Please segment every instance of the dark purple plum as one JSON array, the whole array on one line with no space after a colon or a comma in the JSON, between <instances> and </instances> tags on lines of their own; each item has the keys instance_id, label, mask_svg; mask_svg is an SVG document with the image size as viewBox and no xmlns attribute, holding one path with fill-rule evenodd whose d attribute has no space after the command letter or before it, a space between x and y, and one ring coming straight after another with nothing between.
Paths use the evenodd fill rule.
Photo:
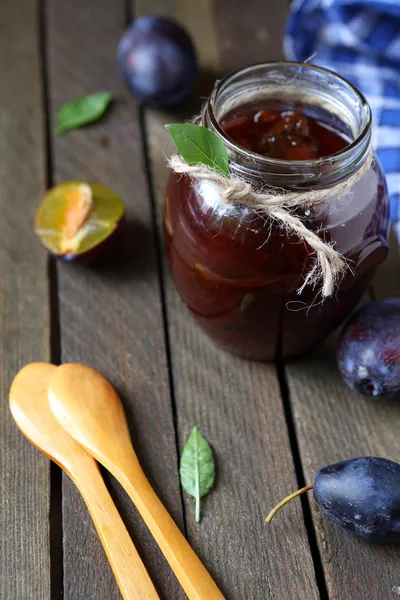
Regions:
<instances>
[{"instance_id":1,"label":"dark purple plum","mask_svg":"<svg viewBox=\"0 0 400 600\"><path fill-rule=\"evenodd\" d=\"M313 488L315 498L325 515L347 532L367 541L374 542L400 542L400 465L387 459L375 457L360 457L347 460L322 468L318 471L313 484L308 485L287 497L274 507L266 519L266 523L270 524L277 511L291 500Z\"/></svg>"},{"instance_id":2,"label":"dark purple plum","mask_svg":"<svg viewBox=\"0 0 400 600\"><path fill-rule=\"evenodd\" d=\"M316 476L314 484L314 497L327 517L332 520L346 531L368 541L381 542L400 541L400 465L389 460L375 457L362 457L348 460L320 469Z\"/></svg>"},{"instance_id":3,"label":"dark purple plum","mask_svg":"<svg viewBox=\"0 0 400 600\"><path fill-rule=\"evenodd\" d=\"M197 72L197 65L195 49L189 35L181 25L172 19L153 16L138 17L125 32L120 40L118 48L118 62L121 75L137 100L148 107L160 108L177 105L186 97L193 87Z\"/></svg>"},{"instance_id":4,"label":"dark purple plum","mask_svg":"<svg viewBox=\"0 0 400 600\"><path fill-rule=\"evenodd\" d=\"M338 367L346 383L350 388L368 396L376 397L396 394L400 393L400 298L391 298L372 302L360 308L350 319L343 329L339 342L337 355Z\"/></svg>"}]
</instances>

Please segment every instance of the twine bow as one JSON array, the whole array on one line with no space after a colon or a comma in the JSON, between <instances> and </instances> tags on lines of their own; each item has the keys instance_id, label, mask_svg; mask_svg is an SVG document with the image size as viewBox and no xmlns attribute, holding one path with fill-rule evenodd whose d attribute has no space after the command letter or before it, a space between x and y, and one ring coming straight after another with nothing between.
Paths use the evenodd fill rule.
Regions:
<instances>
[{"instance_id":1,"label":"twine bow","mask_svg":"<svg viewBox=\"0 0 400 600\"><path fill-rule=\"evenodd\" d=\"M334 249L334 243L325 241L315 233L306 227L301 218L294 213L295 208L321 202L333 197L341 197L348 193L359 178L370 168L373 158L372 151L370 151L363 165L351 176L344 181L328 188L282 193L281 189L269 188L260 192L249 182L235 176L228 177L202 164L192 166L187 164L178 153L169 158L169 166L176 173L188 176L197 180L207 180L215 182L219 186L222 203L229 205L244 205L258 213L268 217L289 233L294 233L311 247L315 254L315 262L298 291L299 295L307 285L313 286L322 279L322 286L321 293L324 298L329 297L333 294L336 284L344 274L348 266L346 259Z\"/></svg>"}]
</instances>

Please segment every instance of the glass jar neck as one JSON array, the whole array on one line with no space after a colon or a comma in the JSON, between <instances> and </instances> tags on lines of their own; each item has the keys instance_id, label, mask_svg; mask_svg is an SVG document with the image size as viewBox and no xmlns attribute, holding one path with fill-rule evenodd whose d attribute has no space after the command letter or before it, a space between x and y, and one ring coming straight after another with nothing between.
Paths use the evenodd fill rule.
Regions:
<instances>
[{"instance_id":1,"label":"glass jar neck","mask_svg":"<svg viewBox=\"0 0 400 600\"><path fill-rule=\"evenodd\" d=\"M218 135L223 141L229 153L231 174L257 183L292 189L327 187L342 181L357 171L364 163L370 150L371 142L371 113L368 103L361 93L350 83L329 70L303 63L285 62L278 62L256 65L234 73L217 82L202 111L202 124ZM226 135L220 125L222 118L235 108L250 104L273 100L281 102L300 103L308 113L322 121L327 122L351 140L348 146L339 152L319 159L296 161L281 160L260 155L242 148Z\"/></svg>"}]
</instances>

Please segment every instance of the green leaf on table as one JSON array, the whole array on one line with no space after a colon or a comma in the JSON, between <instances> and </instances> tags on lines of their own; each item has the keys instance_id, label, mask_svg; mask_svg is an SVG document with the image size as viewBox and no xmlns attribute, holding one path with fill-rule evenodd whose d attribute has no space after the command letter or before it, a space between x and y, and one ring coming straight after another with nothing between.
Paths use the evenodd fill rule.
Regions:
<instances>
[{"instance_id":1,"label":"green leaf on table","mask_svg":"<svg viewBox=\"0 0 400 600\"><path fill-rule=\"evenodd\" d=\"M219 137L205 127L192 124L169 124L164 125L171 135L179 153L189 166L203 164L229 177L228 155L226 147Z\"/></svg>"},{"instance_id":2,"label":"green leaf on table","mask_svg":"<svg viewBox=\"0 0 400 600\"><path fill-rule=\"evenodd\" d=\"M215 475L215 470L213 453L210 445L197 428L198 427L194 427L183 450L180 462L180 478L183 489L196 499L196 514L195 519L198 524L200 521L200 498L208 494L214 483Z\"/></svg>"},{"instance_id":3,"label":"green leaf on table","mask_svg":"<svg viewBox=\"0 0 400 600\"><path fill-rule=\"evenodd\" d=\"M105 91L101 91L83 97L71 100L62 105L57 114L58 123L55 132L57 135L66 131L77 128L100 119L110 104L112 97L110 93Z\"/></svg>"}]
</instances>

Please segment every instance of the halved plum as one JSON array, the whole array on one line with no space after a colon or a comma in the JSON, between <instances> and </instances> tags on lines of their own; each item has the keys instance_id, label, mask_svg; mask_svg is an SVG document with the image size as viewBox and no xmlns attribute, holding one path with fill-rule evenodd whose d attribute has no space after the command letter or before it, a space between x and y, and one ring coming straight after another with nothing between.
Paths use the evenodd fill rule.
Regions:
<instances>
[{"instance_id":1,"label":"halved plum","mask_svg":"<svg viewBox=\"0 0 400 600\"><path fill-rule=\"evenodd\" d=\"M83 181L66 181L52 188L46 193L36 213L35 226L35 231L43 244L51 253L62 260L69 262L77 261L92 262L101 256L113 240L121 222L125 210L121 198L108 188L99 184L89 184Z\"/></svg>"}]
</instances>

